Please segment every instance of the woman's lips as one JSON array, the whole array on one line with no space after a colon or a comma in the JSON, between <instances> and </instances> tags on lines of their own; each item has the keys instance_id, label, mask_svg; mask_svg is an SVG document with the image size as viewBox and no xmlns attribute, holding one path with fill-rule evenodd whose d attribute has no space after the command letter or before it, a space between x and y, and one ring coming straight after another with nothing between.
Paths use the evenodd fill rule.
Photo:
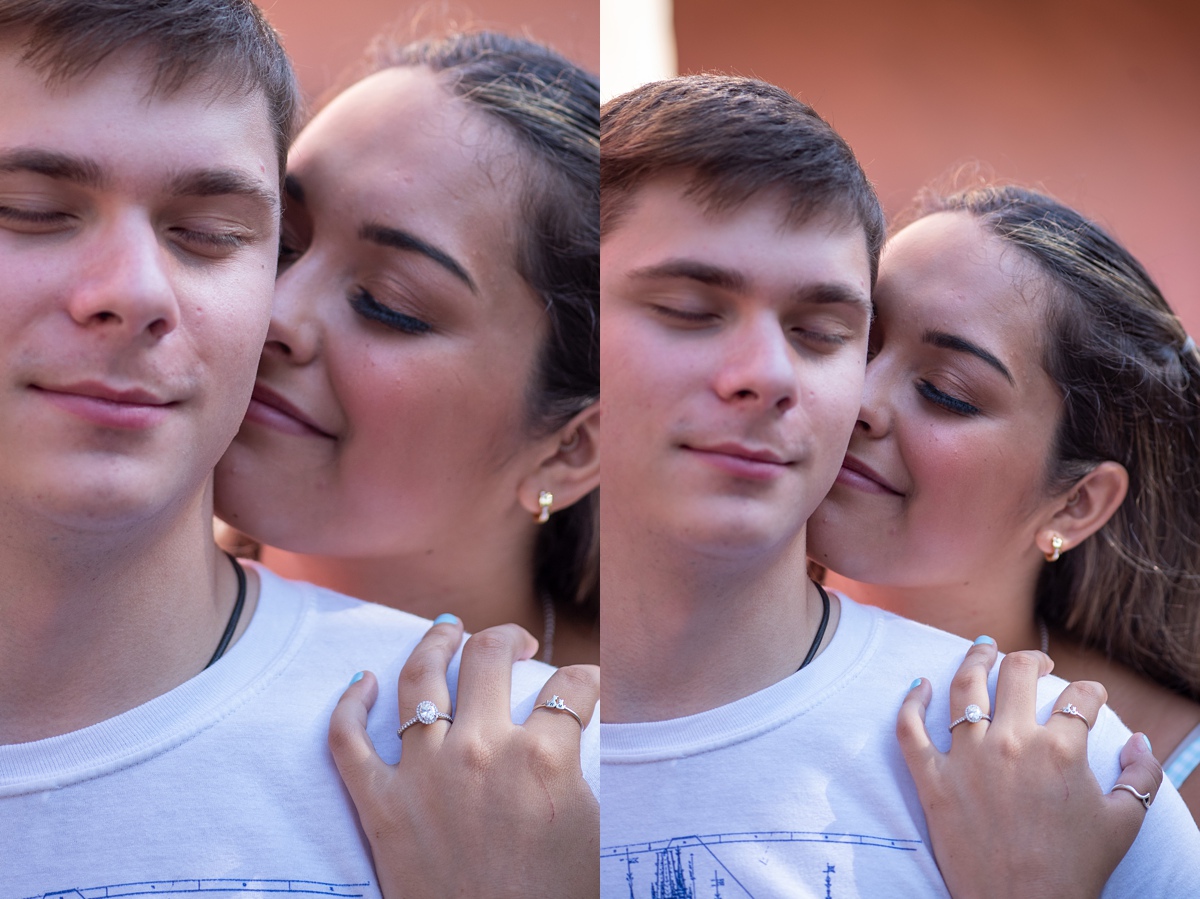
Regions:
<instances>
[{"instance_id":1,"label":"woman's lips","mask_svg":"<svg viewBox=\"0 0 1200 899\"><path fill-rule=\"evenodd\" d=\"M256 383L245 417L246 421L259 424L288 435L334 439L333 435L324 430L289 401L263 385Z\"/></svg>"},{"instance_id":2,"label":"woman's lips","mask_svg":"<svg viewBox=\"0 0 1200 899\"><path fill-rule=\"evenodd\" d=\"M89 381L66 385L31 385L31 389L54 406L100 427L124 430L142 430L155 426L167 418L175 403L161 398L149 391L138 388L128 389L114 388L99 382Z\"/></svg>"},{"instance_id":3,"label":"woman's lips","mask_svg":"<svg viewBox=\"0 0 1200 899\"><path fill-rule=\"evenodd\" d=\"M852 456L846 455L841 468L835 482L866 492L885 495L904 496L904 494L869 466Z\"/></svg>"}]
</instances>

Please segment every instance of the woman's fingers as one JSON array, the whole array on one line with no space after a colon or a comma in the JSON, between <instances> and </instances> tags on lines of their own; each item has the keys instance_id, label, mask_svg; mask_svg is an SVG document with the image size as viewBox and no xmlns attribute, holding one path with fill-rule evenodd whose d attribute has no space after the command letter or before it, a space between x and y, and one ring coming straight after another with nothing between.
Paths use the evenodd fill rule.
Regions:
<instances>
[{"instance_id":1,"label":"woman's fingers","mask_svg":"<svg viewBox=\"0 0 1200 899\"><path fill-rule=\"evenodd\" d=\"M990 714L990 700L988 690L988 677L997 656L997 649L994 641L989 637L979 637L968 651L951 683L950 692L950 710L953 739L955 743L966 740L975 741L980 740L987 730L986 716Z\"/></svg>"},{"instance_id":2,"label":"woman's fingers","mask_svg":"<svg viewBox=\"0 0 1200 899\"><path fill-rule=\"evenodd\" d=\"M1117 784L1105 799L1109 807L1121 810L1113 812L1123 828L1127 828L1128 840L1130 844L1138 831L1148 807L1147 803L1152 804L1163 782L1163 768L1153 754L1145 735L1135 732L1123 747L1120 758L1122 770L1117 780Z\"/></svg>"},{"instance_id":3,"label":"woman's fingers","mask_svg":"<svg viewBox=\"0 0 1200 899\"><path fill-rule=\"evenodd\" d=\"M368 714L378 695L377 681L371 672L359 672L337 703L331 717L328 735L330 749L341 776L352 796L356 798L364 791L369 791L377 778L385 775L388 767L379 757L366 730Z\"/></svg>"},{"instance_id":4,"label":"woman's fingers","mask_svg":"<svg viewBox=\"0 0 1200 899\"><path fill-rule=\"evenodd\" d=\"M915 782L919 785L925 782L936 773L937 760L941 754L932 741L928 733L925 722L927 710L932 697L932 688L928 680L919 677L912 685L902 704L898 715L896 731L898 740L907 765Z\"/></svg>"},{"instance_id":5,"label":"woman's fingers","mask_svg":"<svg viewBox=\"0 0 1200 899\"><path fill-rule=\"evenodd\" d=\"M1099 711L1107 699L1107 692L1100 683L1089 681L1078 681L1070 684L1064 689L1054 704L1052 712L1045 726L1051 732L1067 738L1080 738L1086 740L1086 735L1096 722Z\"/></svg>"},{"instance_id":6,"label":"woman's fingers","mask_svg":"<svg viewBox=\"0 0 1200 899\"><path fill-rule=\"evenodd\" d=\"M463 649L458 682L457 715L474 730L511 725L511 697L512 667L515 662L531 658L537 649L537 641L524 629L514 624L506 624L485 629L471 636Z\"/></svg>"},{"instance_id":7,"label":"woman's fingers","mask_svg":"<svg viewBox=\"0 0 1200 899\"><path fill-rule=\"evenodd\" d=\"M1034 721L1037 705L1038 680L1053 670L1053 661L1045 654L1036 650L1009 652L1001 662L997 679L996 696L996 705L993 716L993 724L1013 730Z\"/></svg>"},{"instance_id":8,"label":"woman's fingers","mask_svg":"<svg viewBox=\"0 0 1200 899\"><path fill-rule=\"evenodd\" d=\"M538 695L535 706L524 726L526 730L555 740L562 740L578 749L580 731L590 722L599 695L600 669L594 665L575 665L559 669L546 681Z\"/></svg>"},{"instance_id":9,"label":"woman's fingers","mask_svg":"<svg viewBox=\"0 0 1200 899\"><path fill-rule=\"evenodd\" d=\"M448 721L433 714L451 716L451 698L446 679L447 668L462 639L463 627L460 619L451 615L443 615L436 619L433 625L416 645L402 669L398 680L398 706L401 725L400 731L404 752L410 756L435 751L445 738L449 725Z\"/></svg>"}]
</instances>

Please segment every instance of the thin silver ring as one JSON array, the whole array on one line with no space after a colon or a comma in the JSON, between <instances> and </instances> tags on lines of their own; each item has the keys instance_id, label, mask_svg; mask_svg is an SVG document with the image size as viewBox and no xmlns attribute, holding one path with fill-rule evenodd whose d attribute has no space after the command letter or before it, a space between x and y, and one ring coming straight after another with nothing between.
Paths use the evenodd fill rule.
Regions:
<instances>
[{"instance_id":1,"label":"thin silver ring","mask_svg":"<svg viewBox=\"0 0 1200 899\"><path fill-rule=\"evenodd\" d=\"M950 724L948 729L951 731L960 724L965 723L977 723L985 720L990 722L993 718L988 714L984 714L979 706L975 704L968 704L964 710L964 715L955 720Z\"/></svg>"},{"instance_id":2,"label":"thin silver ring","mask_svg":"<svg viewBox=\"0 0 1200 899\"><path fill-rule=\"evenodd\" d=\"M1068 703L1061 708L1055 709L1051 714L1060 714L1081 719L1090 730L1091 725L1087 717L1082 714L1074 704Z\"/></svg>"},{"instance_id":3,"label":"thin silver ring","mask_svg":"<svg viewBox=\"0 0 1200 899\"><path fill-rule=\"evenodd\" d=\"M403 723L397 731L398 737L402 739L404 731L415 724L431 725L438 720L444 720L453 724L453 718L449 715L441 712L431 700L423 700L416 705L416 715Z\"/></svg>"},{"instance_id":4,"label":"thin silver ring","mask_svg":"<svg viewBox=\"0 0 1200 899\"><path fill-rule=\"evenodd\" d=\"M1133 786L1123 783L1116 783L1111 790L1115 791L1119 789L1130 792L1141 801L1145 809L1149 809L1152 801L1150 792L1143 794L1136 790Z\"/></svg>"},{"instance_id":5,"label":"thin silver ring","mask_svg":"<svg viewBox=\"0 0 1200 899\"><path fill-rule=\"evenodd\" d=\"M552 698L534 708L544 708L557 711L564 711L571 715L577 722L582 729L584 725L579 714L569 707L565 705L565 701L556 694Z\"/></svg>"}]
</instances>

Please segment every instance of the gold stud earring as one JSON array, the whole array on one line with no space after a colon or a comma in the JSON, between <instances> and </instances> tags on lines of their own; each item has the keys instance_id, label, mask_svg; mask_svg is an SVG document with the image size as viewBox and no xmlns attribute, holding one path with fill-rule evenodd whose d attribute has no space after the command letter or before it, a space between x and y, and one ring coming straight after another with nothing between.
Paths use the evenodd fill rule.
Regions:
<instances>
[{"instance_id":1,"label":"gold stud earring","mask_svg":"<svg viewBox=\"0 0 1200 899\"><path fill-rule=\"evenodd\" d=\"M1061 556L1061 551L1064 544L1064 541L1061 535L1054 533L1051 537L1050 543L1052 551L1044 554L1047 562L1056 562Z\"/></svg>"},{"instance_id":2,"label":"gold stud earring","mask_svg":"<svg viewBox=\"0 0 1200 899\"><path fill-rule=\"evenodd\" d=\"M538 499L539 511L536 516L537 523L544 524L549 519L554 498L552 493L542 490L539 494Z\"/></svg>"}]
</instances>

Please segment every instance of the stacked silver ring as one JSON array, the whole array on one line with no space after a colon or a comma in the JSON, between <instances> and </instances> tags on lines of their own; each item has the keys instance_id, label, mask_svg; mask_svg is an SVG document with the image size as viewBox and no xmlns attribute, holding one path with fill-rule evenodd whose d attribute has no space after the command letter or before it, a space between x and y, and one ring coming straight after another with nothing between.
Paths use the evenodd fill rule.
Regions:
<instances>
[{"instance_id":1,"label":"stacked silver ring","mask_svg":"<svg viewBox=\"0 0 1200 899\"><path fill-rule=\"evenodd\" d=\"M1078 718L1084 721L1085 725L1090 729L1090 722L1078 709L1074 704L1068 703L1062 707L1054 710L1051 714L1061 714Z\"/></svg>"},{"instance_id":2,"label":"stacked silver ring","mask_svg":"<svg viewBox=\"0 0 1200 899\"><path fill-rule=\"evenodd\" d=\"M1111 790L1115 791L1119 789L1130 792L1142 802L1144 808L1148 810L1151 804L1151 792L1141 793L1132 786L1124 783L1116 783Z\"/></svg>"},{"instance_id":3,"label":"stacked silver ring","mask_svg":"<svg viewBox=\"0 0 1200 899\"><path fill-rule=\"evenodd\" d=\"M556 694L552 698L546 701L535 708L545 708L557 711L564 711L573 717L582 729L583 723L579 714L569 707L565 705L565 701Z\"/></svg>"}]
</instances>

